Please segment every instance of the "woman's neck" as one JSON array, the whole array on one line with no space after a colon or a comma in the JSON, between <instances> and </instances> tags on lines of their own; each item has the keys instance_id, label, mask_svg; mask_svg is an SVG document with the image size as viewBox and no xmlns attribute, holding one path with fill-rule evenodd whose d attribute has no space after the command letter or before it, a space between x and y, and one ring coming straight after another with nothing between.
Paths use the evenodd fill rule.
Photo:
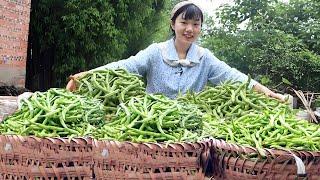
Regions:
<instances>
[{"instance_id":1,"label":"woman's neck","mask_svg":"<svg viewBox=\"0 0 320 180\"><path fill-rule=\"evenodd\" d=\"M179 59L185 59L187 55L187 52L191 45L192 44L184 44L180 43L175 39L174 43L177 53L179 57Z\"/></svg>"}]
</instances>

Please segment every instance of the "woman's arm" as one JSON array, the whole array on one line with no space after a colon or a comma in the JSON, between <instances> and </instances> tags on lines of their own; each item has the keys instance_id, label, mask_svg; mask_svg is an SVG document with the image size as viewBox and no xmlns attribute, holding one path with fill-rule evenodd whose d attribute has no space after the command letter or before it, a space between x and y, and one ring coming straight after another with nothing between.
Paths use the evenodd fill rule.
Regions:
<instances>
[{"instance_id":1,"label":"woman's arm","mask_svg":"<svg viewBox=\"0 0 320 180\"><path fill-rule=\"evenodd\" d=\"M148 70L149 66L149 60L154 59L155 54L159 51L158 50L156 44L152 44L147 48L141 51L134 56L132 56L127 59L122 60L115 62L110 63L106 65L90 70L91 71L102 69L113 69L122 68L132 73L138 74L142 76L145 76ZM78 79L84 76L88 71L86 72L81 72L70 76L70 79L66 87L67 90L72 91L76 90L76 86L75 79Z\"/></svg>"},{"instance_id":2,"label":"woman's arm","mask_svg":"<svg viewBox=\"0 0 320 180\"><path fill-rule=\"evenodd\" d=\"M208 50L205 58L207 58L208 65L205 67L209 68L208 79L212 84L217 85L221 83L226 81L243 82L243 83L248 81L248 76L234 68L231 68L229 65L215 57L212 52ZM251 80L248 86L249 88L253 88L258 82L252 79Z\"/></svg>"},{"instance_id":3,"label":"woman's arm","mask_svg":"<svg viewBox=\"0 0 320 180\"><path fill-rule=\"evenodd\" d=\"M283 102L287 101L286 100L286 96L282 95L283 94L276 93L272 91L266 87L259 83L258 83L254 85L253 88L255 91L265 94L265 95L270 97L275 98Z\"/></svg>"},{"instance_id":4,"label":"woman's arm","mask_svg":"<svg viewBox=\"0 0 320 180\"><path fill-rule=\"evenodd\" d=\"M210 51L208 54L208 58L211 63L210 64L211 66L209 76L209 81L210 81L214 84L218 84L223 81L230 80L243 82L247 82L248 76L246 75L234 68L232 68L224 62L217 59ZM256 91L264 94L270 97L275 98L283 102L287 100L286 96L276 93L254 80L251 80L249 84L249 88L253 88Z\"/></svg>"}]
</instances>

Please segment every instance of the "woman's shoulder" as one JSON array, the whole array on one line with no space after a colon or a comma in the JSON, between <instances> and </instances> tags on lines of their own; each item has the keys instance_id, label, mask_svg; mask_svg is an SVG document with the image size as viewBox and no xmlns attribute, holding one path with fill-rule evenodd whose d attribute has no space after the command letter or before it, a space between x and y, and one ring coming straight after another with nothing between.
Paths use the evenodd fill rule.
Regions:
<instances>
[{"instance_id":1,"label":"woman's shoulder","mask_svg":"<svg viewBox=\"0 0 320 180\"><path fill-rule=\"evenodd\" d=\"M168 58L174 49L174 46L172 42L172 39L170 39L162 42L154 43L152 44L153 48L155 48L157 52L162 58Z\"/></svg>"},{"instance_id":2,"label":"woman's shoulder","mask_svg":"<svg viewBox=\"0 0 320 180\"><path fill-rule=\"evenodd\" d=\"M208 59L216 59L216 58L213 51L207 48L199 46L202 52L204 57Z\"/></svg>"},{"instance_id":3,"label":"woman's shoulder","mask_svg":"<svg viewBox=\"0 0 320 180\"><path fill-rule=\"evenodd\" d=\"M204 62L206 64L211 65L209 64L213 65L217 65L215 64L219 63L217 64L221 63L221 59L220 61L215 55L213 51L207 48L203 47L201 47L199 46L201 50L201 51L203 54L202 59Z\"/></svg>"},{"instance_id":4,"label":"woman's shoulder","mask_svg":"<svg viewBox=\"0 0 320 180\"><path fill-rule=\"evenodd\" d=\"M160 42L155 42L150 45L150 46L154 46L152 47L160 49L168 48L169 48L169 47L171 40L171 39L168 40Z\"/></svg>"},{"instance_id":5,"label":"woman's shoulder","mask_svg":"<svg viewBox=\"0 0 320 180\"><path fill-rule=\"evenodd\" d=\"M168 43L169 45L168 41L165 41L161 42L154 42L149 45L145 50L149 51L150 53L150 51L155 53L159 53L159 52L163 51L163 50L168 48Z\"/></svg>"},{"instance_id":6,"label":"woman's shoulder","mask_svg":"<svg viewBox=\"0 0 320 180\"><path fill-rule=\"evenodd\" d=\"M210 55L211 54L213 54L212 51L207 48L200 45L196 44L196 46L198 50L198 52L199 52L204 56L206 57Z\"/></svg>"}]
</instances>

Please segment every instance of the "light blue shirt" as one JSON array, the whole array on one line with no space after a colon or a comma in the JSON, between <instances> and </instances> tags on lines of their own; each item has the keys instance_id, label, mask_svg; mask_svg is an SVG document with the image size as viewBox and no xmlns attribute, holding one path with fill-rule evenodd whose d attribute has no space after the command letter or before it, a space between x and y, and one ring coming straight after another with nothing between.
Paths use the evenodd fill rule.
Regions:
<instances>
[{"instance_id":1,"label":"light blue shirt","mask_svg":"<svg viewBox=\"0 0 320 180\"><path fill-rule=\"evenodd\" d=\"M174 45L174 39L169 40L161 43L155 43L133 56L132 56L127 59L114 62L98 68L96 69L113 68L111 69L122 68L126 69L130 72L138 74L146 78L147 83L146 90L149 93L161 93L171 98L176 98L179 93L185 94L189 90L197 92L201 91L209 81L216 85L225 81L230 80L244 82L247 80L248 76L229 66L224 62L215 57L209 50L201 47L194 43L190 47L187 53L186 60L190 62L191 66L184 66L180 64L174 65L170 62L177 62L179 59L177 52ZM258 82L252 80L249 85L251 87L253 86Z\"/></svg>"}]
</instances>

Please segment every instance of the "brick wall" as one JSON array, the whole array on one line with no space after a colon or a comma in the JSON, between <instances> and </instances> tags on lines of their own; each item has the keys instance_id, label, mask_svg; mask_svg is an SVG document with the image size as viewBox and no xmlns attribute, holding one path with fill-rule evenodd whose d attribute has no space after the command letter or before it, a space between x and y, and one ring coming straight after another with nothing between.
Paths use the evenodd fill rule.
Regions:
<instances>
[{"instance_id":1,"label":"brick wall","mask_svg":"<svg viewBox=\"0 0 320 180\"><path fill-rule=\"evenodd\" d=\"M11 85L20 87L24 87L25 83L26 66L27 52L28 30L29 30L30 12L31 0L0 0L0 83L4 83L8 85Z\"/></svg>"}]
</instances>

